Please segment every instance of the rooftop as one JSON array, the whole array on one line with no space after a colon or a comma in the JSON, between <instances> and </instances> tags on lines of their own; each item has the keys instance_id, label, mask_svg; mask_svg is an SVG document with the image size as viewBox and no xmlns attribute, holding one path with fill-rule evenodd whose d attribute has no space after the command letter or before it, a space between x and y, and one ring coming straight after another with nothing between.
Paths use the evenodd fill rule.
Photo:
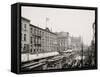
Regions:
<instances>
[{"instance_id":1,"label":"rooftop","mask_svg":"<svg viewBox=\"0 0 100 77\"><path fill-rule=\"evenodd\" d=\"M30 22L30 20L24 17L21 17L21 19L25 20Z\"/></svg>"},{"instance_id":2,"label":"rooftop","mask_svg":"<svg viewBox=\"0 0 100 77\"><path fill-rule=\"evenodd\" d=\"M57 34L52 32L52 30L51 32L47 26L46 29L41 28L32 24L29 25L42 30L48 32L56 35ZM30 22L30 20L24 17L21 17L21 18Z\"/></svg>"},{"instance_id":3,"label":"rooftop","mask_svg":"<svg viewBox=\"0 0 100 77\"><path fill-rule=\"evenodd\" d=\"M29 25L42 30L53 34L56 35L56 33L54 33L49 30L49 28L44 29L39 27L32 24Z\"/></svg>"}]
</instances>

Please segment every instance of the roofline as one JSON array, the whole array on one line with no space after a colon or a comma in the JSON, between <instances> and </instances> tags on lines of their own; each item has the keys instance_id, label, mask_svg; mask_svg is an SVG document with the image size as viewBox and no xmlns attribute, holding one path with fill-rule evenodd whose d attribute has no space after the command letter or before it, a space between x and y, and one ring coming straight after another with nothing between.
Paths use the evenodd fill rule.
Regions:
<instances>
[{"instance_id":1,"label":"roofline","mask_svg":"<svg viewBox=\"0 0 100 77\"><path fill-rule=\"evenodd\" d=\"M20 18L26 20L30 22L30 20L24 17L22 17Z\"/></svg>"},{"instance_id":2,"label":"roofline","mask_svg":"<svg viewBox=\"0 0 100 77\"><path fill-rule=\"evenodd\" d=\"M54 33L53 32L47 31L46 30L36 26L32 24L29 25L32 26L36 28L40 29L46 32L53 33L51 34L58 35Z\"/></svg>"},{"instance_id":3,"label":"roofline","mask_svg":"<svg viewBox=\"0 0 100 77\"><path fill-rule=\"evenodd\" d=\"M50 31L46 31L46 30L36 26L32 24L29 25L32 26L42 30L53 34L58 35ZM30 20L24 17L21 17L21 18L30 22Z\"/></svg>"}]
</instances>

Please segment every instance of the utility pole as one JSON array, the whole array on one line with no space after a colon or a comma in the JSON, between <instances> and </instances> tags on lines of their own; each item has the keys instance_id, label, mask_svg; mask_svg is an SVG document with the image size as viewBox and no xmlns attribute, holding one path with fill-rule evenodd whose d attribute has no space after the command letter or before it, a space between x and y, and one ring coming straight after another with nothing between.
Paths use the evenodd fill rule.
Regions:
<instances>
[{"instance_id":1,"label":"utility pole","mask_svg":"<svg viewBox=\"0 0 100 77\"><path fill-rule=\"evenodd\" d=\"M81 37L82 44L81 45L81 52L82 50L81 54L82 60L81 58L82 63L81 61L82 66L80 67L83 67L83 37Z\"/></svg>"}]
</instances>

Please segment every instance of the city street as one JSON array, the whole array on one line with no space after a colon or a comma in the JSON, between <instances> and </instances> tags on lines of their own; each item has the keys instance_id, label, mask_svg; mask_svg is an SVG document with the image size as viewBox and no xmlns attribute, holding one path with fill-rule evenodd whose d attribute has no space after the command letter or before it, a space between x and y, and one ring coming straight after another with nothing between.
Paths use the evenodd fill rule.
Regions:
<instances>
[{"instance_id":1,"label":"city street","mask_svg":"<svg viewBox=\"0 0 100 77\"><path fill-rule=\"evenodd\" d=\"M63 52L65 53L63 53L58 55L52 56L46 58L38 59L34 61L30 61L29 63L25 64L24 63L22 67L25 71L25 69L28 70L42 70L40 69L44 70L53 69L58 69L67 68L65 69L70 68L77 68L75 67L80 68L82 67L82 56L75 51L74 51L70 53Z\"/></svg>"}]
</instances>

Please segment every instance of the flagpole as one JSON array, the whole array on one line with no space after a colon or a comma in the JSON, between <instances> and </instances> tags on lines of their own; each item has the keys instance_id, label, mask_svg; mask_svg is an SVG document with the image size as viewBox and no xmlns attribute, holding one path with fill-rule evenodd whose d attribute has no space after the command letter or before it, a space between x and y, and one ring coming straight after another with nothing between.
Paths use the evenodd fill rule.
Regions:
<instances>
[{"instance_id":1,"label":"flagpole","mask_svg":"<svg viewBox=\"0 0 100 77\"><path fill-rule=\"evenodd\" d=\"M46 18L46 29L47 27L47 16Z\"/></svg>"},{"instance_id":2,"label":"flagpole","mask_svg":"<svg viewBox=\"0 0 100 77\"><path fill-rule=\"evenodd\" d=\"M47 17L46 17L46 28L48 25L49 18Z\"/></svg>"}]
</instances>

